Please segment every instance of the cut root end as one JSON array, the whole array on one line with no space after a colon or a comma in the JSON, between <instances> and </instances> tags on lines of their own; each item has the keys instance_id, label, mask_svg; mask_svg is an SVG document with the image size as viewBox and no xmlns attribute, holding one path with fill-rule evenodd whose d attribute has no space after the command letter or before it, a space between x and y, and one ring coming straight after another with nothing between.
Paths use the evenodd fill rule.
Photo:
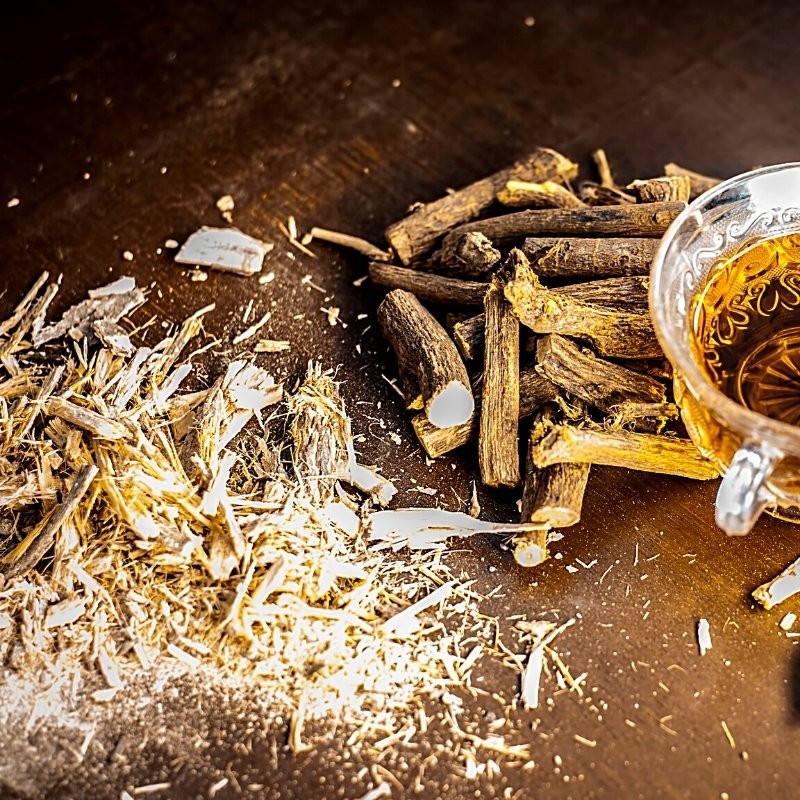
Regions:
<instances>
[{"instance_id":1,"label":"cut root end","mask_svg":"<svg viewBox=\"0 0 800 800\"><path fill-rule=\"evenodd\" d=\"M520 566L528 568L537 566L546 561L548 557L547 546L547 530L543 528L541 531L533 531L524 535L518 536L515 540L514 559Z\"/></svg>"},{"instance_id":2,"label":"cut root end","mask_svg":"<svg viewBox=\"0 0 800 800\"><path fill-rule=\"evenodd\" d=\"M457 381L452 381L430 401L426 415L431 424L439 428L447 428L464 424L469 421L473 414L475 406L473 397L469 388Z\"/></svg>"}]
</instances>

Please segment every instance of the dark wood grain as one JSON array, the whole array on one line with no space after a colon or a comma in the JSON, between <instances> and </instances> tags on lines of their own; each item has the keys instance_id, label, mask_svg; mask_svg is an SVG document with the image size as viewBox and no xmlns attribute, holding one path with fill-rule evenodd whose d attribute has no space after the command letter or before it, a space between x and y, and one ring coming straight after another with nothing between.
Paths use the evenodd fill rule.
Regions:
<instances>
[{"instance_id":1,"label":"dark wood grain","mask_svg":"<svg viewBox=\"0 0 800 800\"><path fill-rule=\"evenodd\" d=\"M719 177L797 157L800 121L791 104L800 86L800 9L780 2L618 2L396 3L201 3L196 0L108 4L85 2L15 4L0 30L0 261L7 308L43 268L65 275L60 305L79 299L88 287L116 275L134 274L144 286L156 281L148 309L171 321L216 300L207 329L229 342L249 299L261 314L275 301L269 335L293 342L290 352L263 356L280 380L300 376L310 357L339 368L365 462L383 464L401 489L400 502L419 503L410 481L449 487L442 501L461 509L477 464L468 452L425 465L401 401L380 377L393 363L373 324L378 292L351 284L367 270L362 258L316 243L314 260L292 249L275 225L292 213L303 231L316 224L382 241L382 232L415 201L428 202L506 166L542 143L586 162L592 148L604 146L620 183L660 173L670 160ZM795 749L800 712L800 657L794 643L776 630L781 613L754 609L748 593L800 553L800 529L767 517L745 539L729 540L713 526L714 484L600 468L592 468L581 519L536 572L524 571L495 540L474 538L451 557L482 592L501 586L490 608L502 618L518 613L581 620L559 638L560 650L602 709L600 720L567 692L539 714L508 711L532 743L537 767L529 774L506 769L495 781L464 782L445 757L425 771L424 797L511 796L613 798L793 797L800 778ZM90 783L61 783L49 797L118 797L123 788L169 776L174 796L203 797L226 767L247 781L267 782L269 798L360 797L369 786L344 764L341 743L293 760L282 747L242 752L238 709L233 706L198 710L198 729L211 731L214 777L175 768L167 741L147 740L127 773L109 760ZM277 278L265 286L216 274L193 284L160 248L168 237L181 240L198 226L220 222L215 199L230 192L235 198L234 223L277 244L266 266ZM340 307L348 327L330 327L306 274ZM507 519L514 515L513 498L481 493L484 514ZM693 630L702 615L711 620L714 650L698 657ZM401 433L402 444L369 435L376 401L388 426ZM512 694L513 677L504 671L487 676L484 687ZM575 733L598 742L594 749L575 743ZM736 738L733 750L722 733L723 719ZM475 700L468 713L478 717L488 701ZM398 776L410 788L414 770Z\"/></svg>"}]
</instances>

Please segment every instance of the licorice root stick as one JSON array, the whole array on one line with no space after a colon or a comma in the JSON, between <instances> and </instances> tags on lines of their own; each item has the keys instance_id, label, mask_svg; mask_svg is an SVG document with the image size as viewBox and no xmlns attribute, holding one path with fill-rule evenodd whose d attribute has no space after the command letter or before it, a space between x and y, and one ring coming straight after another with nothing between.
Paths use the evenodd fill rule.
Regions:
<instances>
[{"instance_id":1,"label":"licorice root stick","mask_svg":"<svg viewBox=\"0 0 800 800\"><path fill-rule=\"evenodd\" d=\"M539 338L537 345L537 362L542 373L562 389L604 412L611 412L615 407L627 402L650 403L662 403L666 401L666 388L652 377L634 372L620 365L596 357L590 352L586 352L572 341L555 333Z\"/></svg>"},{"instance_id":2,"label":"licorice root stick","mask_svg":"<svg viewBox=\"0 0 800 800\"><path fill-rule=\"evenodd\" d=\"M447 261L458 246L463 236L471 231L480 231L497 246L530 236L608 236L661 237L672 222L685 207L685 203L644 203L642 204L590 207L583 209L544 209L526 210L468 223L455 228L446 235L436 257L442 261Z\"/></svg>"},{"instance_id":3,"label":"licorice root stick","mask_svg":"<svg viewBox=\"0 0 800 800\"><path fill-rule=\"evenodd\" d=\"M601 308L577 301L568 295L557 293L544 287L525 259L517 264L513 278L506 284L505 293L521 323L540 334L555 333L588 340L601 355L620 358L658 358L662 353L649 316L645 313L632 313Z\"/></svg>"},{"instance_id":4,"label":"licorice root stick","mask_svg":"<svg viewBox=\"0 0 800 800\"><path fill-rule=\"evenodd\" d=\"M379 262L371 262L368 267L370 279L373 283L393 289L401 289L412 293L420 299L432 303L450 305L479 306L483 305L483 298L488 286L488 282L481 282L448 277Z\"/></svg>"},{"instance_id":5,"label":"licorice root stick","mask_svg":"<svg viewBox=\"0 0 800 800\"><path fill-rule=\"evenodd\" d=\"M531 457L535 465L542 467L557 463L594 463L643 471L680 476L700 480L718 478L719 470L699 452L691 441L652 434L621 431L606 431L562 425L557 425L533 448Z\"/></svg>"},{"instance_id":6,"label":"licorice root stick","mask_svg":"<svg viewBox=\"0 0 800 800\"><path fill-rule=\"evenodd\" d=\"M553 294L567 296L575 301L612 310L646 314L648 307L647 297L649 278L645 276L622 276L557 287L550 290ZM453 338L463 358L469 360L476 358L482 351L485 319L483 313L456 322L452 327Z\"/></svg>"},{"instance_id":7,"label":"licorice root stick","mask_svg":"<svg viewBox=\"0 0 800 800\"><path fill-rule=\"evenodd\" d=\"M540 277L599 277L648 275L660 240L652 238L628 237L605 238L553 237L530 237L525 240L522 250L531 262Z\"/></svg>"},{"instance_id":8,"label":"licorice root stick","mask_svg":"<svg viewBox=\"0 0 800 800\"><path fill-rule=\"evenodd\" d=\"M482 482L486 485L513 487L520 483L520 470L518 450L520 330L519 323L503 293L503 274L497 274L485 297L485 333L484 366L478 452ZM524 258L519 250L513 250L509 256L505 269L512 269L518 257Z\"/></svg>"},{"instance_id":9,"label":"licorice root stick","mask_svg":"<svg viewBox=\"0 0 800 800\"><path fill-rule=\"evenodd\" d=\"M430 250L440 236L459 225L475 218L495 202L497 192L503 188L508 181L516 180L540 182L550 180L572 180L577 174L577 165L557 152L546 148L538 148L532 154L509 167L430 203L419 206L411 214L386 228L386 237L403 263L408 264L418 259Z\"/></svg>"},{"instance_id":10,"label":"licorice root stick","mask_svg":"<svg viewBox=\"0 0 800 800\"><path fill-rule=\"evenodd\" d=\"M527 449L525 476L520 521L542 525L546 530L572 526L580 520L582 505L591 464L562 463L539 467L533 464L532 451L552 427L553 411L547 408L540 411L532 426ZM534 531L520 534L514 538L514 554L516 562L525 567L536 566L547 557L546 532Z\"/></svg>"},{"instance_id":11,"label":"licorice root stick","mask_svg":"<svg viewBox=\"0 0 800 800\"><path fill-rule=\"evenodd\" d=\"M474 402L467 371L453 342L439 323L421 304L413 294L402 290L395 290L386 295L379 307L377 317L384 335L394 348L405 385L406 401L413 407L416 386L412 388L415 378L428 421L439 429L467 423L474 412Z\"/></svg>"}]
</instances>

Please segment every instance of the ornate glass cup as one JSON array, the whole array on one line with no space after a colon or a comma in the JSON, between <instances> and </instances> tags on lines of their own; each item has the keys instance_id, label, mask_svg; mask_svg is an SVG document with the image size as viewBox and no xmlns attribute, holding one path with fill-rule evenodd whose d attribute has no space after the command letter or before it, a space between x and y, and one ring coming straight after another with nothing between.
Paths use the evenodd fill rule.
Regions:
<instances>
[{"instance_id":1,"label":"ornate glass cup","mask_svg":"<svg viewBox=\"0 0 800 800\"><path fill-rule=\"evenodd\" d=\"M800 162L762 168L721 183L692 202L671 225L661 243L652 266L649 301L656 334L674 370L675 396L689 435L703 454L717 464L724 476L717 494L715 516L717 524L730 535L747 534L763 510L800 523L800 426L790 423L791 415L776 418L754 411L721 392L711 377L713 372L693 338L700 296L720 269L736 254L757 243L800 232ZM739 319L745 319L753 304L765 303L763 276L774 277L767 268L745 275L738 294L728 304L734 306ZM762 398L771 389L796 400L796 419L800 422L800 365L796 376L780 375L776 387L766 386L766 373L750 378L752 390ZM790 296L774 302L793 303L800 310L800 256L778 283ZM777 346L800 362L800 327L776 337Z\"/></svg>"}]
</instances>

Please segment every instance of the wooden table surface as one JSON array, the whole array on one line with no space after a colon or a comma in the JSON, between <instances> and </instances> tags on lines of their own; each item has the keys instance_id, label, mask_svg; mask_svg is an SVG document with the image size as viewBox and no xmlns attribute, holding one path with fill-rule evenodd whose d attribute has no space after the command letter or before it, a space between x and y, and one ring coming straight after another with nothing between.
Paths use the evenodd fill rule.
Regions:
<instances>
[{"instance_id":1,"label":"wooden table surface","mask_svg":"<svg viewBox=\"0 0 800 800\"><path fill-rule=\"evenodd\" d=\"M7 13L0 35L0 261L7 305L43 268L64 273L65 304L109 276L128 273L162 288L153 308L172 321L213 299L219 305L209 324L213 333L228 331L252 296L256 313L278 300L272 335L293 341L291 352L269 357L279 377L297 377L310 357L339 368L366 461L383 465L402 489L400 502L419 503L410 480L441 487L440 503L462 508L476 465L468 452L426 467L398 398L380 377L395 369L386 347L357 315L374 312L376 294L351 282L365 271L363 260L317 245L320 259L291 258L275 222L294 213L302 230L316 223L380 240L384 228L416 200L428 200L507 164L538 144L551 145L582 161L594 147L605 146L621 179L657 174L670 159L722 177L759 165L794 160L800 153L800 117L795 99L800 88L800 7L780 2L452 2L229 3L182 0L112 4L90 2L31 3ZM601 720L567 697L542 714L541 735L528 732L538 767L530 773L508 770L494 782L470 783L454 777L446 759L426 775L426 793L433 797L502 796L508 787L526 797L796 797L800 771L796 751L800 718L800 650L776 626L795 601L771 613L755 607L748 593L800 554L800 529L764 518L749 537L730 541L713 524L714 485L596 467L590 479L583 521L554 548L560 555L534 572L521 570L495 540L473 539L455 559L485 589L503 585L491 609L500 616L557 611L560 619L580 614L581 622L562 635L559 649L606 707ZM278 276L269 288L211 273L206 283L190 283L157 247L219 220L214 200L229 192L236 200L235 221L244 230L277 243L267 265ZM233 769L269 772L269 797L361 796L320 751L297 760L282 756L277 769L237 756ZM317 293L300 283L306 273L333 295L349 327L329 328ZM485 511L496 518L513 518L512 497L481 495ZM401 446L377 435L368 422L380 400L380 414L403 437ZM699 658L694 629L700 616L710 620L714 650ZM194 775L174 775L173 796L206 795ZM92 787L63 787L51 796L94 796ZM227 731L226 709L216 709L218 730ZM575 744L575 733L598 742L595 748ZM724 736L722 720L736 738L733 748ZM566 571L578 559L596 566ZM512 695L510 672L501 678Z\"/></svg>"}]
</instances>

